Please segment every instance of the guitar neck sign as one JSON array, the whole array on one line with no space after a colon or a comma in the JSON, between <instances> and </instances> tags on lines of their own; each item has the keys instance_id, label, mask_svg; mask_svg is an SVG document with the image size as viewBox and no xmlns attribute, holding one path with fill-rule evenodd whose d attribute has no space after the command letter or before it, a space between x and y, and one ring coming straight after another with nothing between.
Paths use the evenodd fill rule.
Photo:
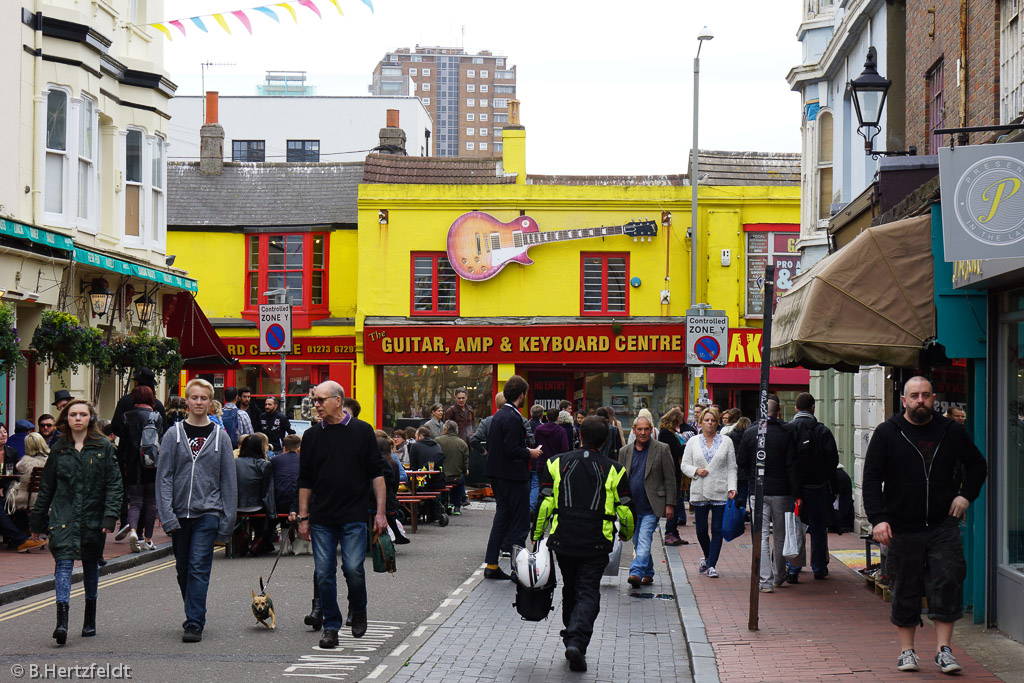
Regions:
<instances>
[{"instance_id":1,"label":"guitar neck sign","mask_svg":"<svg viewBox=\"0 0 1024 683\"><path fill-rule=\"evenodd\" d=\"M650 239L657 234L657 223L647 220L636 220L623 225L549 231L541 232L536 221L528 216L521 216L508 222L502 222L487 213L476 211L464 214L455 220L449 230L447 241L447 256L452 267L461 278L474 281L483 281L495 276L507 264L513 262L529 265L535 262L526 255L531 247L546 243L623 235Z\"/></svg>"}]
</instances>

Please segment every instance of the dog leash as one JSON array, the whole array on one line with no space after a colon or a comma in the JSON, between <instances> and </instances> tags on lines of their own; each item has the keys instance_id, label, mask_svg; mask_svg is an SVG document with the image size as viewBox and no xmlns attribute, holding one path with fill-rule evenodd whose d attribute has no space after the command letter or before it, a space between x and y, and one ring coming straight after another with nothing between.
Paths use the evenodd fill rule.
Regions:
<instances>
[{"instance_id":1,"label":"dog leash","mask_svg":"<svg viewBox=\"0 0 1024 683\"><path fill-rule=\"evenodd\" d=\"M282 540L279 544L279 549L273 565L267 579L266 584L264 584L262 576L259 577L261 590L260 596L266 595L266 589L269 587L272 576L282 555L285 544L282 537ZM288 526L289 530L296 527L296 524L289 524Z\"/></svg>"}]
</instances>

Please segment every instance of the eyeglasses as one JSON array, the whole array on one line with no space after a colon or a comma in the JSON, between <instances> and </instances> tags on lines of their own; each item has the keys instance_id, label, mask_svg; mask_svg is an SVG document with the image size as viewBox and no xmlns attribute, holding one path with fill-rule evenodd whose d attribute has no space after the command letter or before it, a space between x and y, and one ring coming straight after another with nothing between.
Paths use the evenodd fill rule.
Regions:
<instances>
[{"instance_id":1,"label":"eyeglasses","mask_svg":"<svg viewBox=\"0 0 1024 683\"><path fill-rule=\"evenodd\" d=\"M313 403L318 405L324 403L328 400L332 398L340 398L336 396L329 396L327 397L313 397Z\"/></svg>"}]
</instances>

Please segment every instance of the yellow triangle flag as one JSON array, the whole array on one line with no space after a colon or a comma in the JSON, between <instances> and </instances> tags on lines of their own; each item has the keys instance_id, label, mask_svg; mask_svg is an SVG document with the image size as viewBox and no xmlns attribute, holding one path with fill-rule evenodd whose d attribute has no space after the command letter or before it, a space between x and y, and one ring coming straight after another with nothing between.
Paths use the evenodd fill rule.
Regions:
<instances>
[{"instance_id":1,"label":"yellow triangle flag","mask_svg":"<svg viewBox=\"0 0 1024 683\"><path fill-rule=\"evenodd\" d=\"M224 30L230 35L231 33L230 29L224 18L221 14L212 14L213 17Z\"/></svg>"},{"instance_id":2,"label":"yellow triangle flag","mask_svg":"<svg viewBox=\"0 0 1024 683\"><path fill-rule=\"evenodd\" d=\"M288 3L280 3L275 6L281 7L286 10L291 14L293 20L297 25L297 16L295 11L293 7Z\"/></svg>"},{"instance_id":3,"label":"yellow triangle flag","mask_svg":"<svg viewBox=\"0 0 1024 683\"><path fill-rule=\"evenodd\" d=\"M332 3L337 9L342 16L344 16L343 12L341 8L338 0L331 0Z\"/></svg>"},{"instance_id":4,"label":"yellow triangle flag","mask_svg":"<svg viewBox=\"0 0 1024 683\"><path fill-rule=\"evenodd\" d=\"M171 33L168 28L163 25L158 23L148 25L160 31L166 36L168 40L173 40Z\"/></svg>"}]
</instances>

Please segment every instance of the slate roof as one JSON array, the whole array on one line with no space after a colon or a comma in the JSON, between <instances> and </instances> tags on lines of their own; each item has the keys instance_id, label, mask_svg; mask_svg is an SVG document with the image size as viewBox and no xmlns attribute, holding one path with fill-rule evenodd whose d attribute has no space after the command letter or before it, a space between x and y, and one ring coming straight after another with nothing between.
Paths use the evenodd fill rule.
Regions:
<instances>
[{"instance_id":1,"label":"slate roof","mask_svg":"<svg viewBox=\"0 0 1024 683\"><path fill-rule=\"evenodd\" d=\"M167 173L167 226L217 226L234 227L332 225L357 226L357 191L363 175L363 162L327 163L251 163L225 162L222 175L201 175L198 162L169 162Z\"/></svg>"},{"instance_id":2,"label":"slate roof","mask_svg":"<svg viewBox=\"0 0 1024 683\"><path fill-rule=\"evenodd\" d=\"M775 185L796 186L800 184L800 169L801 157L799 153L736 152L700 150L699 155L699 176L709 175L702 184L706 186L740 185L745 186L768 186Z\"/></svg>"},{"instance_id":3,"label":"slate roof","mask_svg":"<svg viewBox=\"0 0 1024 683\"><path fill-rule=\"evenodd\" d=\"M515 184L515 175L506 176L500 172L501 158L459 158L410 156L371 154L366 157L362 183L407 184L447 184L452 185Z\"/></svg>"}]
</instances>

